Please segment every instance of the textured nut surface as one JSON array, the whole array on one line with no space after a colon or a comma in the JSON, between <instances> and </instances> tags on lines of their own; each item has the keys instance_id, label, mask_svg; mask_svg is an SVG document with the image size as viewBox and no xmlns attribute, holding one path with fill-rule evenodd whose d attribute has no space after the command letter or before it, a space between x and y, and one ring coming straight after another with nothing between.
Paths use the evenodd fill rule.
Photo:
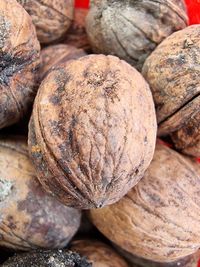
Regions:
<instances>
[{"instance_id":1,"label":"textured nut surface","mask_svg":"<svg viewBox=\"0 0 200 267\"><path fill-rule=\"evenodd\" d=\"M139 1L119 0L97 0L95 1L91 1L91 7L86 20L86 28L90 42L94 52L115 55L125 60L140 70L145 60L160 42L175 31L185 28L188 21L183 0L143 0Z\"/></svg>"},{"instance_id":2,"label":"textured nut surface","mask_svg":"<svg viewBox=\"0 0 200 267\"><path fill-rule=\"evenodd\" d=\"M159 126L158 135L164 135L176 132L172 135L177 148L186 153L196 156L200 156L199 142L200 138L200 126L199 122L200 112L200 52L200 25L193 25L173 34L162 42L150 56L146 61L143 67L143 74L150 85L154 98Z\"/></svg>"},{"instance_id":3,"label":"textured nut surface","mask_svg":"<svg viewBox=\"0 0 200 267\"><path fill-rule=\"evenodd\" d=\"M90 50L90 46L88 38L86 32L85 25L85 21L88 11L88 9L76 8L75 10L74 19L69 29L66 34L66 36L64 40L64 43L74 46L78 48L81 48L87 51Z\"/></svg>"},{"instance_id":4,"label":"textured nut surface","mask_svg":"<svg viewBox=\"0 0 200 267\"><path fill-rule=\"evenodd\" d=\"M65 251L59 250L57 251L35 251L27 253L16 255L12 257L1 266L4 267L17 267L15 266L24 267L29 267L27 266L36 267L92 267L92 265L87 262L84 258L82 258L76 253L69 251Z\"/></svg>"},{"instance_id":5,"label":"textured nut surface","mask_svg":"<svg viewBox=\"0 0 200 267\"><path fill-rule=\"evenodd\" d=\"M200 185L200 172L196 170L200 165L196 164L196 168L182 156L176 152L158 143L157 145L154 157L142 180L123 198L116 204L100 209L90 211L90 217L97 228L108 238L125 250L136 255L153 261L164 262L174 261L196 252L200 245L200 237L199 233L200 227L200 199L199 195Z\"/></svg>"},{"instance_id":6,"label":"textured nut surface","mask_svg":"<svg viewBox=\"0 0 200 267\"><path fill-rule=\"evenodd\" d=\"M39 65L39 58L40 46L37 40L35 30L30 17L22 7L14 0L1 0L0 9L0 128L10 125L20 120L24 115L32 104L36 91L37 69Z\"/></svg>"},{"instance_id":7,"label":"textured nut surface","mask_svg":"<svg viewBox=\"0 0 200 267\"><path fill-rule=\"evenodd\" d=\"M68 61L72 59L76 59L86 55L86 54L83 49L77 49L77 48L70 45L60 44L56 45L54 45L46 47L47 48L42 49L41 54L41 59L40 74L39 72L40 77L40 81L42 81L47 74L53 67L57 65Z\"/></svg>"},{"instance_id":8,"label":"textured nut surface","mask_svg":"<svg viewBox=\"0 0 200 267\"><path fill-rule=\"evenodd\" d=\"M93 267L128 267L128 266L124 259L117 254L112 248L105 244L101 242L92 240L75 240L77 241L73 241L70 247L71 251L75 251L78 253L82 256L84 256L89 260L87 261L91 262Z\"/></svg>"},{"instance_id":9,"label":"textured nut surface","mask_svg":"<svg viewBox=\"0 0 200 267\"><path fill-rule=\"evenodd\" d=\"M156 126L155 113L151 93L147 84L141 75L127 63L113 56L91 55L67 63L50 72L41 84L34 107L31 121L29 127L29 149L40 180L46 190L53 193L62 202L68 205L83 208L101 207L116 202L133 186L139 181L151 161L155 146Z\"/></svg>"},{"instance_id":10,"label":"textured nut surface","mask_svg":"<svg viewBox=\"0 0 200 267\"><path fill-rule=\"evenodd\" d=\"M16 250L26 250L44 247L45 248L51 248L64 247L76 232L80 224L80 211L64 206L43 191L41 185L35 177L35 171L28 157L28 153L27 146L24 139L19 139L17 137L10 139L0 139L0 223L0 245L12 248Z\"/></svg>"},{"instance_id":11,"label":"textured nut surface","mask_svg":"<svg viewBox=\"0 0 200 267\"><path fill-rule=\"evenodd\" d=\"M74 0L17 0L26 10L30 15L36 28L38 38L41 43L49 43L60 38L68 29L70 25L73 18L74 6Z\"/></svg>"}]
</instances>

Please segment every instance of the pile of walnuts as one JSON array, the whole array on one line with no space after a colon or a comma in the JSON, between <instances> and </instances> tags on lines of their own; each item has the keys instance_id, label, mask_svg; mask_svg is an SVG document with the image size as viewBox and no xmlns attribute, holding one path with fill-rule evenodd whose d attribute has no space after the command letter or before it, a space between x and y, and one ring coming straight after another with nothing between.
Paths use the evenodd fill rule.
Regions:
<instances>
[{"instance_id":1,"label":"pile of walnuts","mask_svg":"<svg viewBox=\"0 0 200 267\"><path fill-rule=\"evenodd\" d=\"M196 267L199 258L200 238L200 166L196 159L200 157L200 25L188 26L188 17L184 0L91 0L89 11L81 9L74 10L74 0L1 0L0 5L0 198L0 262L2 267L37 267L41 266L56 267Z\"/></svg>"}]
</instances>

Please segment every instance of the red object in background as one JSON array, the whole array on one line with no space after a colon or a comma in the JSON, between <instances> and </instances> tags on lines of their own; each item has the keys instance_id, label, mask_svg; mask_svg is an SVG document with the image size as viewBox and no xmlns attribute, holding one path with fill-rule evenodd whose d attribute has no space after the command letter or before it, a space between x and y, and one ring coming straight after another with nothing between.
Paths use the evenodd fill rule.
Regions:
<instances>
[{"instance_id":1,"label":"red object in background","mask_svg":"<svg viewBox=\"0 0 200 267\"><path fill-rule=\"evenodd\" d=\"M89 0L75 0L75 7L80 8L88 8L89 6Z\"/></svg>"},{"instance_id":2,"label":"red object in background","mask_svg":"<svg viewBox=\"0 0 200 267\"><path fill-rule=\"evenodd\" d=\"M189 17L190 21L190 24L200 24L200 0L185 0L188 10Z\"/></svg>"}]
</instances>

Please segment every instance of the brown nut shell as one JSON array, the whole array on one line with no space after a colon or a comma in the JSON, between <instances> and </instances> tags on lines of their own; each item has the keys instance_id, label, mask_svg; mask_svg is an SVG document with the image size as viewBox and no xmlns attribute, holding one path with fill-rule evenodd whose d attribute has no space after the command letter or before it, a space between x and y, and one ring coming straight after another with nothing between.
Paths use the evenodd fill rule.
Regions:
<instances>
[{"instance_id":1,"label":"brown nut shell","mask_svg":"<svg viewBox=\"0 0 200 267\"><path fill-rule=\"evenodd\" d=\"M153 100L148 85L140 74L126 62L120 60L116 57L100 55L90 55L68 62L49 73L40 86L29 127L29 146L30 154L36 167L39 179L47 191L53 193L59 200L67 205L85 209L104 206L118 201L132 187L139 181L151 161L155 146L156 124Z\"/></svg>"},{"instance_id":2,"label":"brown nut shell","mask_svg":"<svg viewBox=\"0 0 200 267\"><path fill-rule=\"evenodd\" d=\"M66 245L77 231L80 224L80 211L65 206L60 203L42 190L41 186L35 176L35 171L29 159L28 154L27 146L24 139L19 139L16 137L11 139L0 139L0 212L1 216L0 227L0 246L4 246L18 250L28 250L38 248L57 248L66 246Z\"/></svg>"},{"instance_id":3,"label":"brown nut shell","mask_svg":"<svg viewBox=\"0 0 200 267\"><path fill-rule=\"evenodd\" d=\"M83 49L77 49L77 48L70 45L63 44L60 44L56 45L52 45L45 48L41 50L41 59L40 74L39 72L40 77L40 81L42 81L49 71L55 66L59 64L64 63L72 59L77 59L81 57L86 55L86 54Z\"/></svg>"},{"instance_id":4,"label":"brown nut shell","mask_svg":"<svg viewBox=\"0 0 200 267\"><path fill-rule=\"evenodd\" d=\"M85 23L86 17L88 13L88 9L84 8L76 8L75 11L74 15L74 19L69 29L66 34L66 36L64 40L64 43L74 46L78 48L85 49L83 50L87 51L91 50L85 27Z\"/></svg>"},{"instance_id":5,"label":"brown nut shell","mask_svg":"<svg viewBox=\"0 0 200 267\"><path fill-rule=\"evenodd\" d=\"M70 246L71 251L75 251L81 255L81 256L85 256L89 262L91 262L93 267L128 267L128 265L125 260L116 253L112 248L105 244L101 242L93 240L76 240L75 242L74 240Z\"/></svg>"},{"instance_id":6,"label":"brown nut shell","mask_svg":"<svg viewBox=\"0 0 200 267\"><path fill-rule=\"evenodd\" d=\"M36 33L30 17L22 7L14 0L1 0L0 9L0 93L0 129L17 122L24 116L31 105L35 96L37 87L36 88L37 78L37 70L39 66L39 60L40 46L36 37Z\"/></svg>"},{"instance_id":7,"label":"brown nut shell","mask_svg":"<svg viewBox=\"0 0 200 267\"><path fill-rule=\"evenodd\" d=\"M183 152L199 157L200 153L199 145L200 135L199 113L200 107L200 37L200 25L193 25L173 34L162 42L150 56L146 61L143 67L143 74L150 85L154 98L159 126L158 135L166 135L171 133L176 147Z\"/></svg>"},{"instance_id":8,"label":"brown nut shell","mask_svg":"<svg viewBox=\"0 0 200 267\"><path fill-rule=\"evenodd\" d=\"M17 0L26 10L30 15L36 28L38 40L42 43L49 43L58 39L62 37L65 32L67 31L71 24L73 18L74 8L74 0L21 0Z\"/></svg>"},{"instance_id":9,"label":"brown nut shell","mask_svg":"<svg viewBox=\"0 0 200 267\"><path fill-rule=\"evenodd\" d=\"M40 250L42 251L35 251L16 255L7 260L2 266L3 267L15 267L17 266L22 267L26 267L30 266L33 267L92 267L92 265L91 264L87 262L85 258L81 258L78 254L70 251L54 250L50 251L44 251Z\"/></svg>"},{"instance_id":10,"label":"brown nut shell","mask_svg":"<svg viewBox=\"0 0 200 267\"><path fill-rule=\"evenodd\" d=\"M199 195L200 189L200 175L190 162L176 152L158 143L156 149L153 159L142 180L123 198L116 204L100 209L90 211L90 216L92 221L99 230L108 238L126 251L149 260L161 262L166 262L175 261L187 256L197 251L200 245L200 199ZM196 168L200 168L200 165L196 164Z\"/></svg>"},{"instance_id":11,"label":"brown nut shell","mask_svg":"<svg viewBox=\"0 0 200 267\"><path fill-rule=\"evenodd\" d=\"M182 0L142 0L138 1L122 0L93 0L91 3L91 7L86 20L86 28L89 40L93 50L95 53L111 54L115 55L125 60L138 69L141 70L142 67L145 60L162 40L163 40L175 31L185 28L188 22L184 1Z\"/></svg>"}]
</instances>

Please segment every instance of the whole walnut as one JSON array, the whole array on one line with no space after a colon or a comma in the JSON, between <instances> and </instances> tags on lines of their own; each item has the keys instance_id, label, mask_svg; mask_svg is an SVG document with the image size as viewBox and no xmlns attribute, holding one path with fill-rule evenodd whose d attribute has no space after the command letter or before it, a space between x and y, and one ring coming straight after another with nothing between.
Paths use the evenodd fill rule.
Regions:
<instances>
[{"instance_id":1,"label":"whole walnut","mask_svg":"<svg viewBox=\"0 0 200 267\"><path fill-rule=\"evenodd\" d=\"M1 0L0 9L0 92L1 90L0 99L0 129L15 123L19 121L25 115L32 104L36 92L37 74L37 70L39 66L40 46L36 37L36 33L30 17L22 7L14 0Z\"/></svg>"},{"instance_id":2,"label":"whole walnut","mask_svg":"<svg viewBox=\"0 0 200 267\"><path fill-rule=\"evenodd\" d=\"M92 267L92 266L85 258L81 258L77 253L69 251L55 250L44 251L40 250L39 251L35 251L16 255L7 260L3 265L2 263L2 267L30 267L28 266L35 267Z\"/></svg>"},{"instance_id":3,"label":"whole walnut","mask_svg":"<svg viewBox=\"0 0 200 267\"><path fill-rule=\"evenodd\" d=\"M129 266L132 267L196 267L198 266L198 262L200 258L200 252L198 251L195 253L180 259L180 260L175 261L171 262L156 262L148 260L138 257L123 250L117 247L117 250L119 250L120 254L129 262Z\"/></svg>"},{"instance_id":4,"label":"whole walnut","mask_svg":"<svg viewBox=\"0 0 200 267\"><path fill-rule=\"evenodd\" d=\"M188 23L188 18L186 12L185 5L183 0L139 0L93 0L91 3L91 7L86 20L86 28L89 40L92 47L93 51L97 53L112 54L124 59L139 70L141 69L145 60L162 40L164 39L175 31L185 28Z\"/></svg>"},{"instance_id":5,"label":"whole walnut","mask_svg":"<svg viewBox=\"0 0 200 267\"><path fill-rule=\"evenodd\" d=\"M200 190L200 172L197 172L193 165L182 156L171 149L160 144L157 144L154 157L142 180L123 198L116 204L100 209L90 211L90 216L93 223L104 235L123 249L139 257L159 262L169 262L176 261L191 254L196 252L200 246L200 198L199 194ZM197 168L200 168L196 162Z\"/></svg>"},{"instance_id":6,"label":"whole walnut","mask_svg":"<svg viewBox=\"0 0 200 267\"><path fill-rule=\"evenodd\" d=\"M33 112L29 127L29 148L31 157L36 168L39 180L46 190L53 193L62 203L82 209L97 208L116 202L124 195L141 179L153 156L156 136L156 121L153 101L149 87L141 75L127 63L113 56L95 55L89 55L59 66L48 74L40 86L34 106Z\"/></svg>"},{"instance_id":7,"label":"whole walnut","mask_svg":"<svg viewBox=\"0 0 200 267\"><path fill-rule=\"evenodd\" d=\"M27 146L24 140L16 137L11 139L0 139L0 212L1 216L0 225L0 246L10 247L16 250L27 250L44 247L45 248L55 248L64 247L70 240L76 232L80 224L80 211L64 206L41 189L41 186L35 176L35 171L28 157L28 153Z\"/></svg>"},{"instance_id":8,"label":"whole walnut","mask_svg":"<svg viewBox=\"0 0 200 267\"><path fill-rule=\"evenodd\" d=\"M30 15L36 28L38 38L41 43L49 43L53 41L57 40L63 36L70 26L73 18L74 12L74 0L21 0L17 0L26 10Z\"/></svg>"},{"instance_id":9,"label":"whole walnut","mask_svg":"<svg viewBox=\"0 0 200 267\"><path fill-rule=\"evenodd\" d=\"M152 91L156 107L157 114L157 118L159 126L158 135L166 135L171 134L172 139L177 149L184 153L194 156L200 157L200 67L200 25L194 25L173 34L162 42L150 56L146 61L143 67L143 75L149 83Z\"/></svg>"},{"instance_id":10,"label":"whole walnut","mask_svg":"<svg viewBox=\"0 0 200 267\"><path fill-rule=\"evenodd\" d=\"M86 54L83 49L78 49L75 47L69 45L63 44L59 44L55 45L52 45L45 48L41 50L41 62L39 76L40 74L40 81L42 81L47 74L51 69L57 65L68 61L69 60L73 59L77 59L81 57L86 55Z\"/></svg>"},{"instance_id":11,"label":"whole walnut","mask_svg":"<svg viewBox=\"0 0 200 267\"><path fill-rule=\"evenodd\" d=\"M76 8L75 11L74 15L74 19L69 29L66 34L65 38L64 39L64 43L74 46L78 48L81 48L87 51L89 51L91 50L89 42L86 31L85 24L86 17L88 13L88 9L84 8Z\"/></svg>"},{"instance_id":12,"label":"whole walnut","mask_svg":"<svg viewBox=\"0 0 200 267\"><path fill-rule=\"evenodd\" d=\"M101 242L92 240L75 240L77 241L73 241L70 247L71 251L75 251L78 253L82 256L84 256L89 260L87 261L91 262L93 267L128 267L128 266L124 259L117 254L112 248L105 244Z\"/></svg>"}]
</instances>

